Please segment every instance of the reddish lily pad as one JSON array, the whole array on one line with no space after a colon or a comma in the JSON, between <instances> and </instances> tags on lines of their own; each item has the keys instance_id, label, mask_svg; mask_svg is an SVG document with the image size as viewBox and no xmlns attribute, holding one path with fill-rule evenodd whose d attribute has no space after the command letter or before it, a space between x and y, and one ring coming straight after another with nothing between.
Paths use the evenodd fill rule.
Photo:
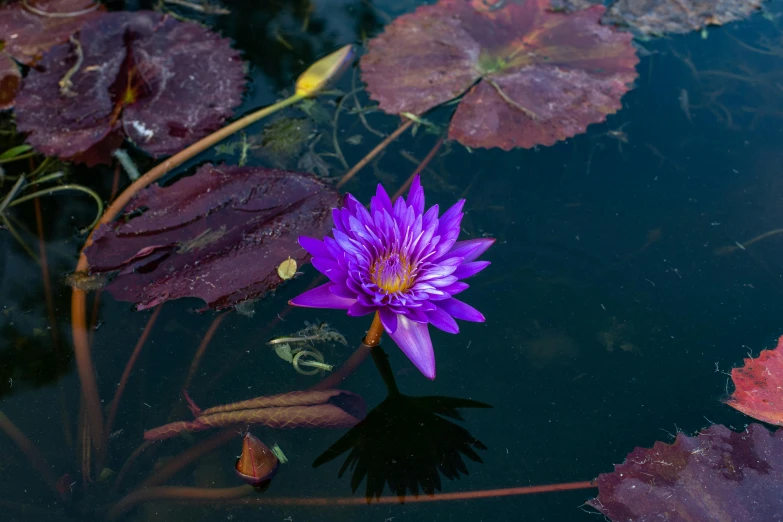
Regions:
<instances>
[{"instance_id":1,"label":"reddish lily pad","mask_svg":"<svg viewBox=\"0 0 783 522\"><path fill-rule=\"evenodd\" d=\"M762 351L757 358L745 358L743 367L732 369L731 377L736 389L726 403L730 406L756 419L783 427L783 336L781 336L775 349Z\"/></svg>"},{"instance_id":2,"label":"reddish lily pad","mask_svg":"<svg viewBox=\"0 0 783 522\"><path fill-rule=\"evenodd\" d=\"M694 30L699 30L709 25L719 25L746 18L761 7L763 0L618 0L611 7L605 18L605 22L627 25L646 35L659 35L671 33L687 33Z\"/></svg>"},{"instance_id":3,"label":"reddish lily pad","mask_svg":"<svg viewBox=\"0 0 783 522\"><path fill-rule=\"evenodd\" d=\"M150 155L159 156L176 152L219 128L240 102L245 80L239 53L231 48L229 41L197 24L178 21L158 12L111 12L84 25L78 36L79 46L71 42L54 47L25 79L17 99L17 124L20 131L30 133L27 141L42 153L92 164L107 162L112 148L125 135ZM80 51L83 55L83 62L75 69Z\"/></svg>"},{"instance_id":4,"label":"reddish lily pad","mask_svg":"<svg viewBox=\"0 0 783 522\"><path fill-rule=\"evenodd\" d=\"M449 127L449 137L471 147L529 148L538 145L548 145L583 132L589 124L603 121L605 117L621 108L621 98L637 75L635 69L638 59L631 43L632 35L599 24L605 7L598 6L572 13L551 12L548 0L528 0L524 2L508 2L500 9L488 8L482 0L442 0L435 5L419 7L415 12L399 17L387 27L384 33L370 41L368 53L361 60L362 75L371 96L385 112L421 114L434 107L464 94Z\"/></svg>"},{"instance_id":5,"label":"reddish lily pad","mask_svg":"<svg viewBox=\"0 0 783 522\"><path fill-rule=\"evenodd\" d=\"M783 507L783 429L771 434L763 425L751 424L745 432L736 433L721 425L714 425L692 438L680 433L672 445L657 441L651 449L637 448L628 455L624 463L616 466L613 473L600 475L596 481L599 491L598 497L586 503L616 522L627 522L660 520L675 521L780 521Z\"/></svg>"},{"instance_id":6,"label":"reddish lily pad","mask_svg":"<svg viewBox=\"0 0 783 522\"><path fill-rule=\"evenodd\" d=\"M104 14L104 7L90 0L28 0L26 8L21 1L8 3L0 9L0 39L3 43L3 51L19 62L29 65L40 59L43 53L58 44L65 42L87 22L100 17Z\"/></svg>"},{"instance_id":7,"label":"reddish lily pad","mask_svg":"<svg viewBox=\"0 0 783 522\"><path fill-rule=\"evenodd\" d=\"M165 301L184 297L200 297L213 309L223 309L261 295L283 283L277 272L278 265L290 257L300 265L310 258L297 242L299 235L322 237L332 226L331 209L340 206L340 195L312 175L267 168L204 165L194 174L165 187L153 185L139 193L127 206L125 218L115 223L99 226L94 235L94 243L85 250L92 273L118 273L107 288L116 299L136 303L136 309L147 309Z\"/></svg>"}]
</instances>

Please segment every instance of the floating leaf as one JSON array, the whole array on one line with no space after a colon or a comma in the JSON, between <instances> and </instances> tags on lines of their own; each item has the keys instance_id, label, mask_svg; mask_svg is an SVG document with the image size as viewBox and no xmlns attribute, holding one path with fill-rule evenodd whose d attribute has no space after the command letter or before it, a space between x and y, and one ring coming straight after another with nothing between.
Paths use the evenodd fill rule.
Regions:
<instances>
[{"instance_id":1,"label":"floating leaf","mask_svg":"<svg viewBox=\"0 0 783 522\"><path fill-rule=\"evenodd\" d=\"M295 260L289 257L288 259L284 261L278 266L277 271L280 278L284 280L290 279L296 274L297 264Z\"/></svg>"},{"instance_id":2,"label":"floating leaf","mask_svg":"<svg viewBox=\"0 0 783 522\"><path fill-rule=\"evenodd\" d=\"M400 16L388 26L383 34L370 41L368 53L361 60L362 76L372 97L385 112L396 114L407 112L419 115L434 107L464 94L449 127L449 137L469 147L499 147L505 149L551 144L585 131L587 125L601 121L621 107L620 99L636 76L635 66L638 60L631 42L632 35L598 24L604 10L601 5L570 14L550 12L548 0L529 0L523 3L507 3L500 9L489 9L482 0L442 0L435 5L419 7L414 13Z\"/></svg>"},{"instance_id":3,"label":"floating leaf","mask_svg":"<svg viewBox=\"0 0 783 522\"><path fill-rule=\"evenodd\" d=\"M340 205L340 196L312 175L273 169L205 165L194 174L164 188L154 184L141 192L127 205L125 220L100 226L94 234L94 243L85 250L92 273L119 272L107 288L116 299L137 303L137 309L146 309L168 300L191 296L203 299L210 308L223 309L265 293L283 282L277 271L280 260L289 258L300 264L309 258L297 241L299 235L320 237L329 231L331 224L331 209Z\"/></svg>"},{"instance_id":4,"label":"floating leaf","mask_svg":"<svg viewBox=\"0 0 783 522\"><path fill-rule=\"evenodd\" d=\"M610 7L604 21L621 25L627 25L646 35L660 35L670 33L687 33L694 30L699 30L709 25L720 25L745 18L761 7L763 0L619 0Z\"/></svg>"},{"instance_id":5,"label":"floating leaf","mask_svg":"<svg viewBox=\"0 0 783 522\"><path fill-rule=\"evenodd\" d=\"M783 336L781 336L775 349L762 351L757 358L748 358L744 359L745 365L741 368L734 368L731 373L731 377L736 389L731 397L726 401L728 405L758 420L778 425L783 427Z\"/></svg>"},{"instance_id":6,"label":"floating leaf","mask_svg":"<svg viewBox=\"0 0 783 522\"><path fill-rule=\"evenodd\" d=\"M744 432L736 433L721 425L714 425L692 438L680 433L673 444L656 442L651 449L637 448L628 455L624 463L616 466L613 473L600 475L596 481L600 495L587 503L615 522L666 520L671 521L778 521L783 507L783 430L771 433L761 425L751 424Z\"/></svg>"},{"instance_id":7,"label":"floating leaf","mask_svg":"<svg viewBox=\"0 0 783 522\"><path fill-rule=\"evenodd\" d=\"M241 99L244 82L243 66L238 53L230 47L229 41L197 24L180 22L158 12L111 12L84 25L77 40L54 47L25 79L17 99L17 121L19 131L30 133L27 141L42 153L92 164L109 162L109 153L127 136L150 155L158 156L176 152L220 127Z\"/></svg>"},{"instance_id":8,"label":"floating leaf","mask_svg":"<svg viewBox=\"0 0 783 522\"><path fill-rule=\"evenodd\" d=\"M9 3L0 9L0 38L3 42L3 52L20 62L29 65L38 60L44 52L56 45L65 42L82 27L85 23L103 16L105 8L91 0L28 0L27 9L21 1ZM55 16L43 16L43 12Z\"/></svg>"}]
</instances>

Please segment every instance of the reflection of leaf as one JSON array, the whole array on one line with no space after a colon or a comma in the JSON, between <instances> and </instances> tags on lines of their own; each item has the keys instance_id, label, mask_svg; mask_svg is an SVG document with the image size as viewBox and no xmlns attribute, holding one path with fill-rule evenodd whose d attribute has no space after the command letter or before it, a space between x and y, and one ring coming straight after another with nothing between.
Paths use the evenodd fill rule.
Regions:
<instances>
[{"instance_id":1,"label":"reflection of leaf","mask_svg":"<svg viewBox=\"0 0 783 522\"><path fill-rule=\"evenodd\" d=\"M126 136L151 155L158 156L176 152L220 127L241 99L244 82L242 62L227 40L194 23L183 23L161 14L141 11L109 13L84 25L79 34L78 45L71 42L54 47L43 59L38 69L31 70L17 98L17 121L19 131L31 133L27 142L43 153L93 164L109 161L108 153ZM72 84L64 95L61 88L63 78L69 78ZM79 63L80 52L84 59Z\"/></svg>"},{"instance_id":2,"label":"reflection of leaf","mask_svg":"<svg viewBox=\"0 0 783 522\"><path fill-rule=\"evenodd\" d=\"M92 272L120 272L107 288L118 299L136 303L138 309L149 308L167 300L188 296L201 297L212 308L222 309L265 293L283 283L277 272L278 265L290 257L300 264L307 259L307 254L296 242L299 235L322 237L331 227L331 209L340 205L339 195L311 175L272 169L205 165L194 174L164 188L152 186L139 193L125 209L130 221L104 225L95 230L94 243L85 250Z\"/></svg>"},{"instance_id":3,"label":"reflection of leaf","mask_svg":"<svg viewBox=\"0 0 783 522\"><path fill-rule=\"evenodd\" d=\"M450 125L449 137L471 147L499 147L506 149L551 144L584 131L589 124L601 121L621 107L620 99L636 76L635 66L638 61L631 43L632 36L598 24L604 8L600 6L569 14L550 12L548 0L529 0L523 3L506 3L502 9L489 10L482 0L441 0L437 5L419 7L414 13L398 17L381 35L370 42L368 52L361 60L362 76L372 97L385 112L397 114L407 112L418 114L464 94Z\"/></svg>"},{"instance_id":4,"label":"reflection of leaf","mask_svg":"<svg viewBox=\"0 0 783 522\"><path fill-rule=\"evenodd\" d=\"M699 30L708 25L720 25L745 18L761 7L762 0L619 0L611 6L605 18L605 21L622 25L628 25L646 35L660 35L670 33L687 33L694 30Z\"/></svg>"},{"instance_id":5,"label":"reflection of leaf","mask_svg":"<svg viewBox=\"0 0 783 522\"><path fill-rule=\"evenodd\" d=\"M779 521L783 507L783 429L772 434L759 424L751 424L744 432L736 433L721 425L713 425L694 438L679 434L673 444L658 442L651 449L637 448L629 454L624 463L616 466L613 473L600 475L596 481L600 495L587 503L614 521L621 522L662 520L703 522L712 521Z\"/></svg>"},{"instance_id":6,"label":"reflection of leaf","mask_svg":"<svg viewBox=\"0 0 783 522\"><path fill-rule=\"evenodd\" d=\"M29 65L39 59L43 53L58 44L65 42L87 22L103 16L103 7L98 5L91 0L28 0L28 4L35 10L53 14L82 13L77 15L57 17L39 15L25 8L22 2L9 3L0 9L0 40L4 42L3 52L20 62Z\"/></svg>"},{"instance_id":7,"label":"reflection of leaf","mask_svg":"<svg viewBox=\"0 0 783 522\"><path fill-rule=\"evenodd\" d=\"M778 425L783 427L783 336L780 336L776 349L762 351L757 358L745 358L745 365L741 368L734 368L730 374L736 389L732 395L727 401L728 405L758 420Z\"/></svg>"}]
</instances>

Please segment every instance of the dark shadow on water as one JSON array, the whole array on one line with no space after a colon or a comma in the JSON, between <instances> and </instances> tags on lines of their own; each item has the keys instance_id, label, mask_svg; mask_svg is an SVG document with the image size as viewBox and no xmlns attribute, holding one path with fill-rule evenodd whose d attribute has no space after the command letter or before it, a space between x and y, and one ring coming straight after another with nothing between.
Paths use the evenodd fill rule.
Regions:
<instances>
[{"instance_id":1,"label":"dark shadow on water","mask_svg":"<svg viewBox=\"0 0 783 522\"><path fill-rule=\"evenodd\" d=\"M351 489L355 493L363 480L367 478L365 495L368 502L382 495L385 485L403 502L407 492L417 497L420 491L430 495L441 490L441 474L450 481L469 474L464 459L483 463L476 450L487 450L486 446L470 434L468 430L448 419L463 421L459 408L490 408L490 405L475 400L438 396L416 397L401 394L397 388L387 355L379 345L372 352L373 358L387 386L388 397L369 413L365 419L353 428L315 460L313 468L331 461L350 450L338 473L341 478L347 470L351 470Z\"/></svg>"}]
</instances>

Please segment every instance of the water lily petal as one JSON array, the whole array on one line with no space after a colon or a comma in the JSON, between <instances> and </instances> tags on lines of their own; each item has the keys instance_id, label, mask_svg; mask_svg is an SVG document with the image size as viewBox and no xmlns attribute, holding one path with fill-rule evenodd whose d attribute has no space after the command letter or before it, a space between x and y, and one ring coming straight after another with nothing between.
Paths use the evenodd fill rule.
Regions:
<instances>
[{"instance_id":1,"label":"water lily petal","mask_svg":"<svg viewBox=\"0 0 783 522\"><path fill-rule=\"evenodd\" d=\"M485 320L484 316L478 310L467 304L454 298L452 298L437 302L438 306L453 317L457 319L475 322L484 322Z\"/></svg>"},{"instance_id":2,"label":"water lily petal","mask_svg":"<svg viewBox=\"0 0 783 522\"><path fill-rule=\"evenodd\" d=\"M290 300L288 304L295 306L317 308L348 309L352 304L356 302L356 299L350 299L338 296L333 293L329 289L333 283L327 283L310 290Z\"/></svg>"},{"instance_id":3,"label":"water lily petal","mask_svg":"<svg viewBox=\"0 0 783 522\"><path fill-rule=\"evenodd\" d=\"M456 242L448 253L447 257L462 257L465 263L474 261L490 247L496 240L492 238L480 238Z\"/></svg>"},{"instance_id":4,"label":"water lily petal","mask_svg":"<svg viewBox=\"0 0 783 522\"><path fill-rule=\"evenodd\" d=\"M397 314L391 310L387 306L379 310L381 321L385 329L390 335L397 331L398 323Z\"/></svg>"},{"instance_id":5,"label":"water lily petal","mask_svg":"<svg viewBox=\"0 0 783 522\"><path fill-rule=\"evenodd\" d=\"M452 274L459 279L464 279L475 275L485 268L491 264L489 261L475 261L477 262L464 263Z\"/></svg>"},{"instance_id":6,"label":"water lily petal","mask_svg":"<svg viewBox=\"0 0 783 522\"><path fill-rule=\"evenodd\" d=\"M368 307L357 301L347 309L347 314L354 317L363 316L374 312L376 308Z\"/></svg>"},{"instance_id":7,"label":"water lily petal","mask_svg":"<svg viewBox=\"0 0 783 522\"><path fill-rule=\"evenodd\" d=\"M408 206L412 208L416 215L421 215L423 212L425 203L424 192L420 180L420 176L416 175L413 180L410 187L408 196L406 201Z\"/></svg>"},{"instance_id":8,"label":"water lily petal","mask_svg":"<svg viewBox=\"0 0 783 522\"><path fill-rule=\"evenodd\" d=\"M381 210L385 210L389 213L392 213L392 204L389 196L381 184L378 184L376 190L376 194L371 200L371 212L373 215L377 212Z\"/></svg>"},{"instance_id":9,"label":"water lily petal","mask_svg":"<svg viewBox=\"0 0 783 522\"><path fill-rule=\"evenodd\" d=\"M452 316L439 308L435 307L434 309L427 312L426 314L431 324L437 328L448 333L455 334L459 333L459 328Z\"/></svg>"},{"instance_id":10,"label":"water lily petal","mask_svg":"<svg viewBox=\"0 0 783 522\"><path fill-rule=\"evenodd\" d=\"M299 244L313 257L318 257L332 259L332 256L322 240L317 239L305 236L299 236L298 239Z\"/></svg>"},{"instance_id":11,"label":"water lily petal","mask_svg":"<svg viewBox=\"0 0 783 522\"><path fill-rule=\"evenodd\" d=\"M396 330L393 334L389 332L389 334L395 342L421 373L426 377L430 379L434 379L436 374L434 352L427 324L414 322L404 315L401 314L396 317L398 325Z\"/></svg>"}]
</instances>

